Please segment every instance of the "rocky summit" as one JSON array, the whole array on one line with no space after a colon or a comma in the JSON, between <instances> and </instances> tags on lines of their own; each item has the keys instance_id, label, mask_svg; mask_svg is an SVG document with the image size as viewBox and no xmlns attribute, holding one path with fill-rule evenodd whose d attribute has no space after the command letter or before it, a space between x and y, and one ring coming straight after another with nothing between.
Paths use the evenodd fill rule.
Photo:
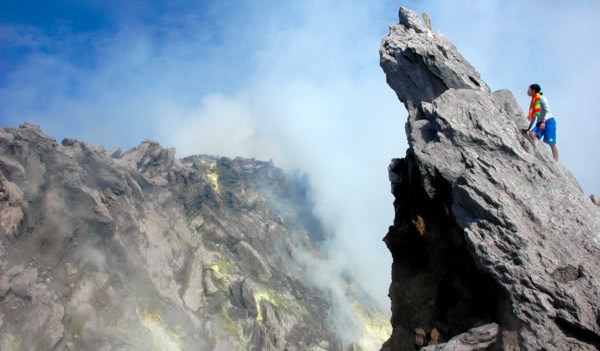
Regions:
<instances>
[{"instance_id":1,"label":"rocky summit","mask_svg":"<svg viewBox=\"0 0 600 351\"><path fill-rule=\"evenodd\" d=\"M269 162L208 156L176 158L174 149L166 149L149 140L126 152L110 151L69 138L58 143L35 126L24 124L20 128L0 128L0 350L207 350L224 351L247 350L364 350L377 348L389 333L389 317L377 310L349 277L342 278L348 304L333 301L330 292L311 280L325 258L319 244L327 235L313 213L307 176L282 171Z\"/></svg>"},{"instance_id":2,"label":"rocky summit","mask_svg":"<svg viewBox=\"0 0 600 351\"><path fill-rule=\"evenodd\" d=\"M388 170L394 196L395 220L384 239L393 256L392 281L389 290L392 306L392 334L381 350L482 350L598 350L600 346L600 209L596 196L586 196L571 173L562 165L553 161L547 146L531 141L523 131L524 115L510 91L492 91L444 35L425 26L413 11L401 7L398 24L392 25L380 48L380 62L389 84L408 111L406 130L409 146L404 158L393 160Z\"/></svg>"}]
</instances>

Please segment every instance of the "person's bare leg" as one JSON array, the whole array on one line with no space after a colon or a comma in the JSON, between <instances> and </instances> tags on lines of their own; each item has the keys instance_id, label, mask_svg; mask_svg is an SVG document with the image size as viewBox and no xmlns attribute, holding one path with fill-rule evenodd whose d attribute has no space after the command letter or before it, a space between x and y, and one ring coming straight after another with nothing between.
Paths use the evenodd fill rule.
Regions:
<instances>
[{"instance_id":1,"label":"person's bare leg","mask_svg":"<svg viewBox=\"0 0 600 351\"><path fill-rule=\"evenodd\" d=\"M555 145L551 145L552 154L555 161L558 162L559 160L558 149L556 145L555 143Z\"/></svg>"},{"instance_id":2,"label":"person's bare leg","mask_svg":"<svg viewBox=\"0 0 600 351\"><path fill-rule=\"evenodd\" d=\"M535 132L531 132L530 130L529 134L530 138L535 141L536 140L538 140L537 134Z\"/></svg>"}]
</instances>

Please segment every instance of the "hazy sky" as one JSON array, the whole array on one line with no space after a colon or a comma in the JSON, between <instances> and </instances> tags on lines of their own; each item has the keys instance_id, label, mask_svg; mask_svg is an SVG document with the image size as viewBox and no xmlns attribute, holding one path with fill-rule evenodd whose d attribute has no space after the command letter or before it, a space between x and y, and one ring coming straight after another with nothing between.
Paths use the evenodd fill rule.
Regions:
<instances>
[{"instance_id":1,"label":"hazy sky","mask_svg":"<svg viewBox=\"0 0 600 351\"><path fill-rule=\"evenodd\" d=\"M329 0L267 1L263 0L145 1L90 0L20 1L0 0L0 126L15 126L26 121L40 125L44 131L58 139L73 137L109 148L131 148L145 139L155 139L165 147L176 147L179 156L202 153L272 159L278 166L303 169L311 175L318 212L337 233L331 254L338 266L353 272L379 301L386 305L391 259L381 239L394 218L387 171L390 158L403 156L407 146L404 131L406 112L386 82L379 65L378 45L396 19L400 4L429 14L434 28L448 36L494 90L508 88L516 95L524 110L528 106L526 87L535 81L541 85L557 118L558 144L562 163L572 169L586 193L600 193L600 154L596 141L600 132L600 120L594 104L598 99L593 83L600 79L600 33L593 24L600 11L600 1L445 0L415 1Z\"/></svg>"}]
</instances>

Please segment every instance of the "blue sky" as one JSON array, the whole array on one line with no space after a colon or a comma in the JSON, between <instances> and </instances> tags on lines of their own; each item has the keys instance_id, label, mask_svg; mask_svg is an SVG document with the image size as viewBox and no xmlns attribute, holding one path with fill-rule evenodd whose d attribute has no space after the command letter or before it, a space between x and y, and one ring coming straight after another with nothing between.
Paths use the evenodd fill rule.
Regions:
<instances>
[{"instance_id":1,"label":"blue sky","mask_svg":"<svg viewBox=\"0 0 600 351\"><path fill-rule=\"evenodd\" d=\"M599 1L445 0L384 1L352 0L294 0L277 2L264 0L144 1L101 1L95 0L17 1L0 0L0 126L15 126L26 121L40 125L46 133L58 139L73 137L109 148L129 149L145 139L155 139L166 147L176 147L179 156L201 153L273 159L278 166L303 169L311 175L319 213L338 235L331 245L331 255L338 268L352 270L370 293L386 305L391 259L381 240L394 217L387 170L390 158L404 156L407 145L404 130L406 111L387 85L379 64L378 45L396 19L400 4L430 15L434 28L449 37L493 89L511 89L525 110L527 106L526 86L534 82L540 83L557 117L560 160L574 172L586 193L600 193L600 153L596 142L600 124L594 104L600 69L594 60L600 56L600 33L594 23L600 10Z\"/></svg>"}]
</instances>

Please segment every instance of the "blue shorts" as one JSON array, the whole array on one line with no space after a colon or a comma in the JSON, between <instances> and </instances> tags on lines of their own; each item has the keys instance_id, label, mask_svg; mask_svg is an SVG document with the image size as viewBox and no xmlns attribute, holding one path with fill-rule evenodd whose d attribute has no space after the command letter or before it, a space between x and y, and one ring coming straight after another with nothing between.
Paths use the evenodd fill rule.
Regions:
<instances>
[{"instance_id":1,"label":"blue shorts","mask_svg":"<svg viewBox=\"0 0 600 351\"><path fill-rule=\"evenodd\" d=\"M535 126L531 131L537 135L538 139L542 139L542 136L544 142L550 145L556 145L556 123L555 118L551 118L546 120L546 124L544 130L539 129L541 123L537 122Z\"/></svg>"}]
</instances>

